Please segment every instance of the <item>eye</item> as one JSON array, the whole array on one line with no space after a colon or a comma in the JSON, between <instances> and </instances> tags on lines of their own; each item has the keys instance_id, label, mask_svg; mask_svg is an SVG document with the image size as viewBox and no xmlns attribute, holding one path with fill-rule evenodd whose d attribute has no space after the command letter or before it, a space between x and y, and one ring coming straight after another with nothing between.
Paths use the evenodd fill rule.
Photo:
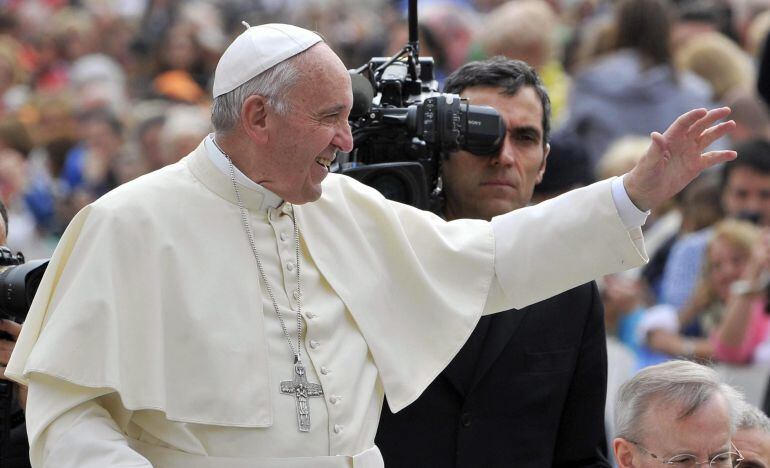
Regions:
<instances>
[{"instance_id":1,"label":"eye","mask_svg":"<svg viewBox=\"0 0 770 468\"><path fill-rule=\"evenodd\" d=\"M733 195L737 198L742 199L744 199L748 197L748 191L740 189L733 191Z\"/></svg>"},{"instance_id":2,"label":"eye","mask_svg":"<svg viewBox=\"0 0 770 468\"><path fill-rule=\"evenodd\" d=\"M719 454L714 457L711 462L712 466L723 467L732 467L732 454L728 452L728 453Z\"/></svg>"},{"instance_id":3,"label":"eye","mask_svg":"<svg viewBox=\"0 0 770 468\"><path fill-rule=\"evenodd\" d=\"M534 143L538 142L538 138L536 135L529 133L517 133L519 134L514 134L513 136L515 140L527 143Z\"/></svg>"},{"instance_id":4,"label":"eye","mask_svg":"<svg viewBox=\"0 0 770 468\"><path fill-rule=\"evenodd\" d=\"M669 459L668 463L677 466L686 467L695 466L696 460L694 456L690 455L686 455L678 455Z\"/></svg>"}]
</instances>

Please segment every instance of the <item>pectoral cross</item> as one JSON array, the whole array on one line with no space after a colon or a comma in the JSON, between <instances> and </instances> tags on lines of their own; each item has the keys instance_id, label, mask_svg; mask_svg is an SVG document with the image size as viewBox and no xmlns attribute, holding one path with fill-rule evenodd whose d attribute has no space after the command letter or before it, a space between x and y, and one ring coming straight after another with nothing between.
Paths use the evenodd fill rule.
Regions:
<instances>
[{"instance_id":1,"label":"pectoral cross","mask_svg":"<svg viewBox=\"0 0 770 468\"><path fill-rule=\"evenodd\" d=\"M321 385L316 383L308 383L304 366L300 360L294 366L294 376L292 380L280 382L280 389L281 393L295 396L299 431L304 432L309 432L311 427L310 410L308 402L309 397L323 396L323 391Z\"/></svg>"}]
</instances>

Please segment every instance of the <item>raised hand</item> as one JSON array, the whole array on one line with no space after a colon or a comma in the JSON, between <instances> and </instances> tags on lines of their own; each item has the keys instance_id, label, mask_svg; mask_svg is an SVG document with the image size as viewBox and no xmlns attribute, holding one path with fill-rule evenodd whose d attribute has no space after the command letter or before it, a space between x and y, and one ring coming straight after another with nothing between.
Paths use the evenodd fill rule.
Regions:
<instances>
[{"instance_id":1,"label":"raised hand","mask_svg":"<svg viewBox=\"0 0 770 468\"><path fill-rule=\"evenodd\" d=\"M651 133L652 142L646 153L640 161L624 178L624 184L630 199L642 211L653 208L678 193L704 170L716 164L734 159L738 154L731 150L703 152L709 145L735 128L735 122L731 120L724 122L716 123L729 115L731 111L727 106L708 111L704 109L697 109L687 112L676 119L663 134L656 132Z\"/></svg>"}]
</instances>

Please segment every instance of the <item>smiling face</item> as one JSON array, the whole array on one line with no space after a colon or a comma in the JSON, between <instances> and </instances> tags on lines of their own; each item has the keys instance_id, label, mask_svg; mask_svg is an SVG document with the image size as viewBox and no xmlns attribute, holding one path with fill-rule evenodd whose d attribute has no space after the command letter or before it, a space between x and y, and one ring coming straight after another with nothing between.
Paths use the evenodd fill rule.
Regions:
<instances>
[{"instance_id":1,"label":"smiling face","mask_svg":"<svg viewBox=\"0 0 770 468\"><path fill-rule=\"evenodd\" d=\"M724 237L713 239L708 249L708 279L712 288L721 301L726 301L729 294L730 285L741 277L750 257L750 252L738 246Z\"/></svg>"},{"instance_id":2,"label":"smiling face","mask_svg":"<svg viewBox=\"0 0 770 468\"><path fill-rule=\"evenodd\" d=\"M447 219L471 218L488 220L495 216L526 206L530 201L535 185L542 180L549 147L543 144L543 110L540 98L532 86L524 86L513 95L500 94L500 88L490 87L479 87L469 88L462 92L461 96L469 99L471 104L491 106L499 112L505 124L506 135L499 153L492 156L478 156L465 151L454 152L442 165L442 176L446 198L444 213Z\"/></svg>"},{"instance_id":3,"label":"smiling face","mask_svg":"<svg viewBox=\"0 0 770 468\"><path fill-rule=\"evenodd\" d=\"M264 165L259 169L262 175L257 182L291 203L299 204L317 200L321 195L321 183L328 173L328 167L334 159L337 150L348 152L352 150L352 138L347 119L353 100L349 74L340 60L326 44L318 44L307 51L307 56L301 67L301 76L296 84L288 93L288 111L284 116L268 107L266 120L268 157L260 162Z\"/></svg>"}]
</instances>

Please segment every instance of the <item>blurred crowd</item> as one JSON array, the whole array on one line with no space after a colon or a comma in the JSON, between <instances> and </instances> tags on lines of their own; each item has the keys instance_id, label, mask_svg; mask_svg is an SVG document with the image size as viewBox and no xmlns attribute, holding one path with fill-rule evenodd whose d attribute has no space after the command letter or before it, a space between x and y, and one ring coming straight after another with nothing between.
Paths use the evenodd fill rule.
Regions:
<instances>
[{"instance_id":1,"label":"blurred crowd","mask_svg":"<svg viewBox=\"0 0 770 468\"><path fill-rule=\"evenodd\" d=\"M770 52L765 45L770 27L770 0L420 0L420 55L434 57L438 82L467 61L500 55L523 60L535 67L546 84L553 106L552 148L543 182L537 187L535 199L543 199L581 185L627 172L645 152L650 131L665 129L679 114L696 107L732 106L737 128L720 147L739 150L739 159L698 179L672 204L654 209L644 229L651 262L644 269L602 279L611 362L628 362L633 370L677 356L709 361L770 364L770 319L767 292L770 274L770 117L765 99L770 97ZM32 258L48 257L68 222L79 209L121 183L181 159L209 133L210 79L222 50L249 23L286 22L319 31L350 69L360 67L372 57L393 55L407 43L406 0L6 0L0 3L0 198L8 205L10 248Z\"/></svg>"}]
</instances>

